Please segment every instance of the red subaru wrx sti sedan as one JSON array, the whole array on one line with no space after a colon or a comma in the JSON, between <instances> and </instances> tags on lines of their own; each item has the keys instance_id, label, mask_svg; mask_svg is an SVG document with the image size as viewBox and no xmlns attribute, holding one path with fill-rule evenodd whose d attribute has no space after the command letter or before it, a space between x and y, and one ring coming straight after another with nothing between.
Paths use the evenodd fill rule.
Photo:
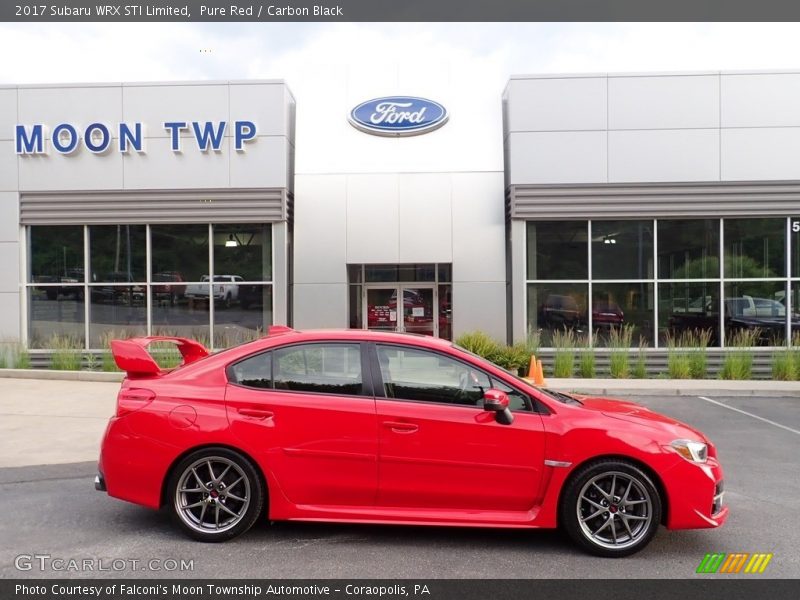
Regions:
<instances>
[{"instance_id":1,"label":"red subaru wrx sti sedan","mask_svg":"<svg viewBox=\"0 0 800 600\"><path fill-rule=\"evenodd\" d=\"M563 528L581 547L599 556L622 557L644 548L662 523L671 529L718 527L725 522L729 510L722 503L723 475L713 445L699 431L633 403L573 395L539 388L450 343L428 337L356 330L301 332L274 326L267 337L212 355L199 343L179 338L138 338L111 342L116 363L127 372L105 434L95 487L111 496L153 508L168 507L178 525L195 540L222 542L247 531L257 519L522 528ZM150 342L167 340L177 343L184 365L171 371L161 370L145 348Z\"/></svg>"}]
</instances>

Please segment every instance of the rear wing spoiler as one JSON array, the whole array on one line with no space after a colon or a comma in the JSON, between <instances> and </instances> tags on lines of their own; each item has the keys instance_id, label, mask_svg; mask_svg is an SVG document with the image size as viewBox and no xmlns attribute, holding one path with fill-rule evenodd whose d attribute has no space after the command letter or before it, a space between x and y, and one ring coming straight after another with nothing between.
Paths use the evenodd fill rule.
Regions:
<instances>
[{"instance_id":1,"label":"rear wing spoiler","mask_svg":"<svg viewBox=\"0 0 800 600\"><path fill-rule=\"evenodd\" d=\"M135 377L158 375L164 372L147 350L147 346L154 342L172 342L176 345L183 359L181 366L186 365L196 361L208 355L209 351L200 343L186 338L172 337L152 336L150 337L139 337L122 340L112 340L110 344L113 357L118 367L130 376Z\"/></svg>"}]
</instances>

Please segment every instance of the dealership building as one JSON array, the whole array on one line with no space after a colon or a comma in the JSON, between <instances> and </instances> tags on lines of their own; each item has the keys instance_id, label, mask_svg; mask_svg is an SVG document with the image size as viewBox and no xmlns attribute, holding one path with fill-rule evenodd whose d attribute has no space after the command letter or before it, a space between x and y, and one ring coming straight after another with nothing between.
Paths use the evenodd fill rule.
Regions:
<instances>
[{"instance_id":1,"label":"dealership building","mask_svg":"<svg viewBox=\"0 0 800 600\"><path fill-rule=\"evenodd\" d=\"M36 354L62 345L101 350L111 336L190 335L218 349L261 335L270 324L289 324L298 328L365 328L420 333L452 339L467 331L482 330L501 340L520 341L535 332L548 347L554 333L571 330L579 343L602 346L624 328L632 345L663 349L672 335L705 330L710 346L731 346L738 331L755 331L754 345L785 346L800 325L800 72L737 72L512 76L503 91L455 77L434 77L413 87L399 71L364 80L330 74L325 98L296 96L283 81L249 81L0 86L0 342L23 343Z\"/></svg>"}]
</instances>

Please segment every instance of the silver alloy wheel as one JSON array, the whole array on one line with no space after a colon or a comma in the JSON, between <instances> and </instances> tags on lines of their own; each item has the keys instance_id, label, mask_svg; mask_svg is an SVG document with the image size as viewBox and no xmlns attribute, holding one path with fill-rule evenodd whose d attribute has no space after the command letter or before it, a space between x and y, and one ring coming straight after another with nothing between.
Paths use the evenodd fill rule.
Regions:
<instances>
[{"instance_id":1,"label":"silver alloy wheel","mask_svg":"<svg viewBox=\"0 0 800 600\"><path fill-rule=\"evenodd\" d=\"M251 496L250 483L243 469L230 459L218 456L209 456L197 460L184 470L177 484L174 501L176 512L185 524L196 531L204 533L221 533L234 527L242 520L250 504Z\"/></svg>"},{"instance_id":2,"label":"silver alloy wheel","mask_svg":"<svg viewBox=\"0 0 800 600\"><path fill-rule=\"evenodd\" d=\"M576 508L579 525L585 537L594 544L608 549L617 550L627 548L634 545L647 535L652 521L653 513L652 500L644 484L635 477L619 471L608 471L600 474L590 479L580 491Z\"/></svg>"}]
</instances>

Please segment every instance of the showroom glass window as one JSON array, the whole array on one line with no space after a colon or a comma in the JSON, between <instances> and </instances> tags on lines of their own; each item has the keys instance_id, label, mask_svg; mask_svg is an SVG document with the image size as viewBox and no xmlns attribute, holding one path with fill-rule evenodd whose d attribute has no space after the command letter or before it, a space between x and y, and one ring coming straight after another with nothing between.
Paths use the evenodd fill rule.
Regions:
<instances>
[{"instance_id":1,"label":"showroom glass window","mask_svg":"<svg viewBox=\"0 0 800 600\"><path fill-rule=\"evenodd\" d=\"M791 218L789 222L790 250L791 272L792 279L790 283L790 296L791 302L783 302L790 307L789 313L790 331L790 341L793 346L800 346L800 318L796 317L800 314L800 218Z\"/></svg>"},{"instance_id":2,"label":"showroom glass window","mask_svg":"<svg viewBox=\"0 0 800 600\"><path fill-rule=\"evenodd\" d=\"M724 275L725 279L723 304L725 345L738 345L748 340L747 333L753 335L757 345L766 346L782 345L786 343L786 327L788 312L786 308L787 284L786 251L787 221L783 218L747 219L725 219L723 232L724 246Z\"/></svg>"},{"instance_id":3,"label":"showroom glass window","mask_svg":"<svg viewBox=\"0 0 800 600\"><path fill-rule=\"evenodd\" d=\"M64 346L76 349L107 349L109 339L145 335L161 335L193 338L212 348L222 348L260 337L272 323L272 229L270 224L194 224L174 225L117 224L82 226L32 226L27 228L28 252L27 303L29 347L46 349Z\"/></svg>"},{"instance_id":4,"label":"showroom glass window","mask_svg":"<svg viewBox=\"0 0 800 600\"><path fill-rule=\"evenodd\" d=\"M592 221L592 278L611 280L637 280L653 278L653 221Z\"/></svg>"},{"instance_id":5,"label":"showroom glass window","mask_svg":"<svg viewBox=\"0 0 800 600\"><path fill-rule=\"evenodd\" d=\"M212 226L215 281L212 285L212 296L215 307L214 346L218 348L228 347L263 336L272 322L272 229L270 225L256 224L227 224Z\"/></svg>"},{"instance_id":6,"label":"showroom glass window","mask_svg":"<svg viewBox=\"0 0 800 600\"><path fill-rule=\"evenodd\" d=\"M658 278L663 279L718 279L720 275L719 250L720 220L716 219L703 219L701 220L659 220L657 225L658 229Z\"/></svg>"},{"instance_id":7,"label":"showroom glass window","mask_svg":"<svg viewBox=\"0 0 800 600\"><path fill-rule=\"evenodd\" d=\"M588 274L587 255L587 248L586 244L588 232L586 221L542 221L542 222L527 222L527 279L532 280L557 280L586 279Z\"/></svg>"},{"instance_id":8,"label":"showroom glass window","mask_svg":"<svg viewBox=\"0 0 800 600\"><path fill-rule=\"evenodd\" d=\"M542 221L526 223L527 244L526 265L528 283L527 290L528 328L533 332L540 332L542 345L549 346L553 344L553 333L570 330L578 335L586 335L588 326L588 221ZM579 280L569 284L563 280Z\"/></svg>"},{"instance_id":9,"label":"showroom glass window","mask_svg":"<svg viewBox=\"0 0 800 600\"><path fill-rule=\"evenodd\" d=\"M527 222L527 320L529 332L539 333L541 346L552 346L552 334L559 330L572 330L580 344L591 343L601 347L607 345L612 331L622 326L632 328L632 343L666 347L670 339L702 333L708 336L710 346L736 345L748 331L755 346L785 345L795 335L800 346L800 300L800 219L774 218L724 218L633 220L601 220L566 222L563 230L588 231L582 248L575 235L570 243L551 244L553 222ZM549 269L546 258L548 245L564 252L554 260L562 269ZM586 256L584 265L574 265L574 257Z\"/></svg>"},{"instance_id":10,"label":"showroom glass window","mask_svg":"<svg viewBox=\"0 0 800 600\"><path fill-rule=\"evenodd\" d=\"M668 282L658 284L658 321L659 344L666 347L671 339L677 341L701 334L709 335L709 346L719 346L721 342L719 333L720 321L720 223L720 219L699 219L695 220L677 219L673 220L659 220L657 224L657 244L658 278Z\"/></svg>"},{"instance_id":11,"label":"showroom glass window","mask_svg":"<svg viewBox=\"0 0 800 600\"><path fill-rule=\"evenodd\" d=\"M61 346L83 348L85 344L85 290L84 230L83 226L59 226L55 227L30 227L28 238L28 278L27 295L28 309L28 343L31 348L47 348Z\"/></svg>"},{"instance_id":12,"label":"showroom glass window","mask_svg":"<svg viewBox=\"0 0 800 600\"><path fill-rule=\"evenodd\" d=\"M147 330L146 285L146 225L100 225L88 227L89 257L90 272L88 293L89 305L89 346L93 348L107 347L110 339L146 335Z\"/></svg>"}]
</instances>

